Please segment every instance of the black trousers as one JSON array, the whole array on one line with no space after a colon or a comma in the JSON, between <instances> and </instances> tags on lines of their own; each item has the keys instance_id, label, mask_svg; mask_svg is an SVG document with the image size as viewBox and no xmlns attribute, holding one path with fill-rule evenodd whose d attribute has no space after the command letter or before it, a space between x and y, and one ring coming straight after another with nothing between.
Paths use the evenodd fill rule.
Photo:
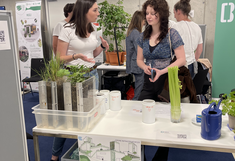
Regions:
<instances>
[{"instance_id":1,"label":"black trousers","mask_svg":"<svg viewBox=\"0 0 235 161\"><path fill-rule=\"evenodd\" d=\"M144 74L144 83L143 88L140 95L138 100L142 100L141 101L145 99L152 99L156 101L160 101L158 97L158 95L162 92L164 85L167 74L167 73L162 75L154 82L150 82L149 78L151 78L151 76L146 74Z\"/></svg>"}]
</instances>

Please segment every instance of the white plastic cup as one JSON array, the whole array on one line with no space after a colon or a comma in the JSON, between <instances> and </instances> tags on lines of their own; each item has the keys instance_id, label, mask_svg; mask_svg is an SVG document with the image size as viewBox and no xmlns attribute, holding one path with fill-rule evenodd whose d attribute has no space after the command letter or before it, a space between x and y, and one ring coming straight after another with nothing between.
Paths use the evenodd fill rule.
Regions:
<instances>
[{"instance_id":1,"label":"white plastic cup","mask_svg":"<svg viewBox=\"0 0 235 161\"><path fill-rule=\"evenodd\" d=\"M112 91L111 90L109 99L110 105L110 110L117 111L121 110L121 92L116 90Z\"/></svg>"},{"instance_id":2,"label":"white plastic cup","mask_svg":"<svg viewBox=\"0 0 235 161\"><path fill-rule=\"evenodd\" d=\"M98 93L96 96L96 105L100 103L102 100L101 106L100 104L101 108L101 114L105 114L106 113L106 109L104 101L105 100L104 95L103 93Z\"/></svg>"},{"instance_id":3,"label":"white plastic cup","mask_svg":"<svg viewBox=\"0 0 235 161\"><path fill-rule=\"evenodd\" d=\"M99 90L101 91L99 92L104 94L105 102L105 106L107 111L109 108L109 96L110 98L109 94L110 96L110 91L108 90Z\"/></svg>"},{"instance_id":4,"label":"white plastic cup","mask_svg":"<svg viewBox=\"0 0 235 161\"><path fill-rule=\"evenodd\" d=\"M147 124L151 124L155 122L155 101L150 99L146 99L142 101L142 122Z\"/></svg>"}]
</instances>

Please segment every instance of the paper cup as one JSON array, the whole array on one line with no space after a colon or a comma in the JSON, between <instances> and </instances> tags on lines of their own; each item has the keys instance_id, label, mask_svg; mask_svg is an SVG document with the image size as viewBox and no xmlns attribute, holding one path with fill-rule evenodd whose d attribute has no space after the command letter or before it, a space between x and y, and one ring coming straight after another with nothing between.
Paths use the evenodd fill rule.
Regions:
<instances>
[{"instance_id":1,"label":"paper cup","mask_svg":"<svg viewBox=\"0 0 235 161\"><path fill-rule=\"evenodd\" d=\"M108 90L99 90L101 91L99 92L104 94L105 102L105 106L107 111L109 108L109 97L110 93L109 95L110 91Z\"/></svg>"},{"instance_id":2,"label":"paper cup","mask_svg":"<svg viewBox=\"0 0 235 161\"><path fill-rule=\"evenodd\" d=\"M150 99L146 99L142 101L142 122L147 124L151 124L155 122L155 101Z\"/></svg>"},{"instance_id":3,"label":"paper cup","mask_svg":"<svg viewBox=\"0 0 235 161\"><path fill-rule=\"evenodd\" d=\"M121 92L119 91L113 90L115 91L111 91L110 94L109 103L110 101L110 105L109 108L110 106L110 110L117 111L121 110Z\"/></svg>"},{"instance_id":4,"label":"paper cup","mask_svg":"<svg viewBox=\"0 0 235 161\"><path fill-rule=\"evenodd\" d=\"M100 106L101 106L101 114L105 114L106 112L106 110L104 100L105 100L104 95L103 93L98 93L96 96L96 105L100 103L102 100L102 102Z\"/></svg>"}]
</instances>

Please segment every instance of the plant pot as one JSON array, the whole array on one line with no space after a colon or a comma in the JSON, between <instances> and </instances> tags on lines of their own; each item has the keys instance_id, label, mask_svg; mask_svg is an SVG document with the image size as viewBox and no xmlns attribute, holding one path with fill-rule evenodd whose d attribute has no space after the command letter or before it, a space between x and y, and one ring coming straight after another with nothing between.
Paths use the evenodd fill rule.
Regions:
<instances>
[{"instance_id":1,"label":"plant pot","mask_svg":"<svg viewBox=\"0 0 235 161\"><path fill-rule=\"evenodd\" d=\"M110 65L119 65L118 61L117 52L109 52L109 55ZM119 52L119 58L120 64L123 64L122 57L123 52Z\"/></svg>"},{"instance_id":2,"label":"plant pot","mask_svg":"<svg viewBox=\"0 0 235 161\"><path fill-rule=\"evenodd\" d=\"M109 53L111 52L105 52L106 58L106 59L105 63L109 63L108 64L110 63L109 57Z\"/></svg>"},{"instance_id":3,"label":"plant pot","mask_svg":"<svg viewBox=\"0 0 235 161\"><path fill-rule=\"evenodd\" d=\"M235 129L235 117L230 115L228 115L229 117L229 127L233 129Z\"/></svg>"},{"instance_id":4,"label":"plant pot","mask_svg":"<svg viewBox=\"0 0 235 161\"><path fill-rule=\"evenodd\" d=\"M122 52L121 62L124 63L124 59L125 59L126 52Z\"/></svg>"}]
</instances>

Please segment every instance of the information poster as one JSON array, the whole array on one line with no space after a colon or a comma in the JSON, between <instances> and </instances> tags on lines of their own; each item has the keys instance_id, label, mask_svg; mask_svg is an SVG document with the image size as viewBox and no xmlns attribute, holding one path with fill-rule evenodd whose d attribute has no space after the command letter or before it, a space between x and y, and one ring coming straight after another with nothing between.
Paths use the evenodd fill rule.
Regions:
<instances>
[{"instance_id":1,"label":"information poster","mask_svg":"<svg viewBox=\"0 0 235 161\"><path fill-rule=\"evenodd\" d=\"M0 32L0 50L7 50L11 49L10 44L9 34L7 21L0 21L0 27L1 25Z\"/></svg>"},{"instance_id":2,"label":"information poster","mask_svg":"<svg viewBox=\"0 0 235 161\"><path fill-rule=\"evenodd\" d=\"M31 1L27 2L23 1L25 2L17 2L15 7L16 17L17 32L18 38L18 52L20 61L21 79L25 78L30 77L31 63L31 59L34 58L43 58L42 40L41 31L41 1ZM32 89L37 91L38 87L37 83L31 83ZM27 84L23 84L25 88L29 88Z\"/></svg>"},{"instance_id":3,"label":"information poster","mask_svg":"<svg viewBox=\"0 0 235 161\"><path fill-rule=\"evenodd\" d=\"M129 160L136 161L141 161L141 141L135 140L125 139L112 137L100 136L79 135L78 138L78 145L80 160L93 161L131 161Z\"/></svg>"},{"instance_id":4,"label":"information poster","mask_svg":"<svg viewBox=\"0 0 235 161\"><path fill-rule=\"evenodd\" d=\"M217 98L219 97L219 94L224 93L229 94L231 90L235 88L235 73L234 69L235 59L235 53L234 44L235 30L234 32L235 26L235 18L234 20L235 14L235 3L234 1L224 0L218 0L217 3L217 9L215 34L214 51L213 57L212 80L212 97Z\"/></svg>"}]
</instances>

